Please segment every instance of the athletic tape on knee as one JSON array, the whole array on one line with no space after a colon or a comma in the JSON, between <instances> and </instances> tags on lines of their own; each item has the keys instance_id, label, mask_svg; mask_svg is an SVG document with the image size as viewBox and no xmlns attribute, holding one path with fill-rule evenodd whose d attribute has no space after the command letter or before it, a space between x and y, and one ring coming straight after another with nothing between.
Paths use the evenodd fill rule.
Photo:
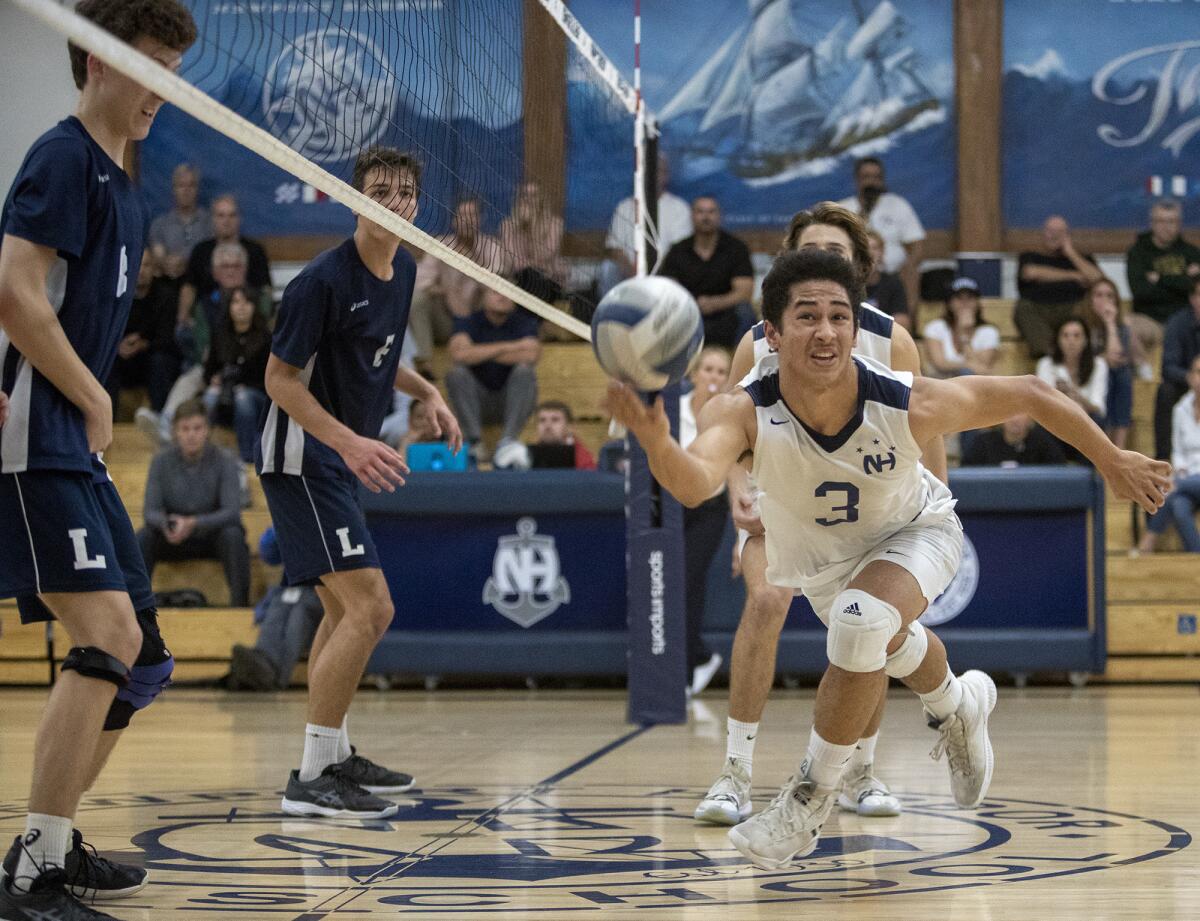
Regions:
<instances>
[{"instance_id":1,"label":"athletic tape on knee","mask_svg":"<svg viewBox=\"0 0 1200 921\"><path fill-rule=\"evenodd\" d=\"M119 690L107 715L104 730L125 729L135 713L149 706L169 684L174 667L174 660L162 639L157 624L157 613L153 608L137 611L137 619L143 635L142 646L125 686Z\"/></svg>"},{"instance_id":2,"label":"athletic tape on knee","mask_svg":"<svg viewBox=\"0 0 1200 921\"><path fill-rule=\"evenodd\" d=\"M907 629L907 634L901 646L894 652L887 656L885 671L890 677L901 679L906 678L919 668L928 651L928 638L925 628L919 622L912 622Z\"/></svg>"},{"instance_id":3,"label":"athletic tape on knee","mask_svg":"<svg viewBox=\"0 0 1200 921\"><path fill-rule=\"evenodd\" d=\"M868 673L884 669L887 659L886 646L901 627L901 616L896 608L865 592L848 588L836 598L831 611L827 641L827 655L831 664L850 672Z\"/></svg>"}]
</instances>

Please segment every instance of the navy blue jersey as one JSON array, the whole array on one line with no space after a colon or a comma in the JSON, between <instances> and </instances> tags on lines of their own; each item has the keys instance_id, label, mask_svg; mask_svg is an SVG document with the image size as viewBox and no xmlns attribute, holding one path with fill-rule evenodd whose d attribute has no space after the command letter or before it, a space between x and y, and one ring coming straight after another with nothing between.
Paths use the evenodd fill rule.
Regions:
<instances>
[{"instance_id":1,"label":"navy blue jersey","mask_svg":"<svg viewBox=\"0 0 1200 921\"><path fill-rule=\"evenodd\" d=\"M142 198L126 173L93 141L77 118L68 117L38 139L27 154L0 214L0 241L5 233L56 250L58 257L47 278L47 296L72 347L94 376L103 383L109 376L132 303L149 220ZM82 414L18 352L4 332L0 330L0 388L10 396L10 416L0 431L0 473L15 473L39 469L94 471Z\"/></svg>"},{"instance_id":2,"label":"navy blue jersey","mask_svg":"<svg viewBox=\"0 0 1200 921\"><path fill-rule=\"evenodd\" d=\"M287 364L304 369L301 378L321 407L357 434L375 439L392 404L395 379L413 293L416 268L413 258L401 247L393 260L393 278L385 283L372 274L362 262L353 238L317 256L284 290L272 342L272 353ZM349 476L349 471L335 451L306 432L273 401L266 414L256 460L259 472L312 476Z\"/></svg>"}]
</instances>

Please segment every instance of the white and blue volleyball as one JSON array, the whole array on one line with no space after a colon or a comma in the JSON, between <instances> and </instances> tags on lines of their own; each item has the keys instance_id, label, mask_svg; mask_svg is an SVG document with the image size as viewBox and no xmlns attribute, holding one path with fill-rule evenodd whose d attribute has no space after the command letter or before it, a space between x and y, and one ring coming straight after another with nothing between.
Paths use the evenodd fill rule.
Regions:
<instances>
[{"instance_id":1,"label":"white and blue volleyball","mask_svg":"<svg viewBox=\"0 0 1200 921\"><path fill-rule=\"evenodd\" d=\"M592 319L592 345L600 365L608 375L641 391L657 391L683 379L703 345L703 323L700 309L691 294L674 279L657 276L646 276L623 281L610 290L601 301Z\"/></svg>"}]
</instances>

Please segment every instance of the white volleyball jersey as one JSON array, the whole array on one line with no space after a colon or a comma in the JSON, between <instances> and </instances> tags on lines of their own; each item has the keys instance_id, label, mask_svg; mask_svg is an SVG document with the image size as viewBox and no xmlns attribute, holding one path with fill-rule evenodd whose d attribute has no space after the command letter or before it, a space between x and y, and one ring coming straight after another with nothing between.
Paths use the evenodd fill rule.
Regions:
<instances>
[{"instance_id":1,"label":"white volleyball jersey","mask_svg":"<svg viewBox=\"0 0 1200 921\"><path fill-rule=\"evenodd\" d=\"M859 318L859 329L854 354L863 355L891 368L891 352L894 323L892 318L872 305L864 302L861 306ZM755 364L772 352L766 338L764 322L760 321L752 327L754 355Z\"/></svg>"},{"instance_id":2,"label":"white volleyball jersey","mask_svg":"<svg viewBox=\"0 0 1200 921\"><path fill-rule=\"evenodd\" d=\"M952 516L955 502L948 488L920 465L921 448L910 433L908 413L912 374L894 371L869 358L854 357L858 378L858 409L853 417L837 435L824 435L809 428L786 406L780 391L777 356L762 359L741 384L755 403L758 429L751 472L760 489L761 518L766 530L767 580L772 584L803 589L831 564L859 558L904 527L916 522L936 522Z\"/></svg>"}]
</instances>

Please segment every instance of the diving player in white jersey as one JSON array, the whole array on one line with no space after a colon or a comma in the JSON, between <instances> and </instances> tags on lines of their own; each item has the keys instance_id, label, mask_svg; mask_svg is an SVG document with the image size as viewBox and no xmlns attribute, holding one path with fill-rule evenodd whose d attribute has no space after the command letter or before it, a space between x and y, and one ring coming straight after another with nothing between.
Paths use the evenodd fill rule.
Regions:
<instances>
[{"instance_id":1,"label":"diving player in white jersey","mask_svg":"<svg viewBox=\"0 0 1200 921\"><path fill-rule=\"evenodd\" d=\"M730 699L727 723L727 745L721 773L693 813L696 820L733 826L751 813L752 760L761 717L774 679L777 645L794 594L791 589L767 583L764 533L759 513L758 489L742 464L733 469L729 479L730 503L738 533L738 562L746 588L746 600L734 640L730 669ZM850 261L865 279L873 262L866 227L858 216L833 202L821 202L791 218L782 250L819 249ZM843 782L840 806L864 816L893 816L901 813L901 803L874 773L875 750L887 695L885 686L875 712L855 748ZM854 354L868 357L896 370L920 375L920 355L909 333L881 311L863 303ZM736 387L760 359L772 353L766 337L765 325L762 321L745 334L734 355L729 388ZM947 474L943 441L939 436L925 446L921 463L945 483Z\"/></svg>"},{"instance_id":2,"label":"diving player in white jersey","mask_svg":"<svg viewBox=\"0 0 1200 921\"><path fill-rule=\"evenodd\" d=\"M610 382L606 406L645 448L653 476L685 505L695 505L714 491L745 452L754 452L753 474L761 487L769 582L802 591L827 623L828 666L817 694L813 732L799 769L765 810L730 830L730 841L759 868L776 869L812 852L837 796L842 773L891 675L919 694L930 724L941 733L935 752L947 754L953 798L961 808L974 808L986 795L993 768L986 721L997 696L987 675L973 670L958 678L949 669L943 644L916 619L950 582L959 562L963 537L950 491L919 463L920 446L945 433L993 425L1022 411L1089 458L1119 498L1135 501L1149 513L1162 506L1171 465L1116 448L1076 404L1034 377L966 377L943 381L912 377L852 355L862 291L859 276L845 261L825 252L782 253L762 287L768 341L779 354L735 391L712 398L701 415L699 435L686 452L672 439L661 399L648 408L628 386Z\"/></svg>"}]
</instances>

